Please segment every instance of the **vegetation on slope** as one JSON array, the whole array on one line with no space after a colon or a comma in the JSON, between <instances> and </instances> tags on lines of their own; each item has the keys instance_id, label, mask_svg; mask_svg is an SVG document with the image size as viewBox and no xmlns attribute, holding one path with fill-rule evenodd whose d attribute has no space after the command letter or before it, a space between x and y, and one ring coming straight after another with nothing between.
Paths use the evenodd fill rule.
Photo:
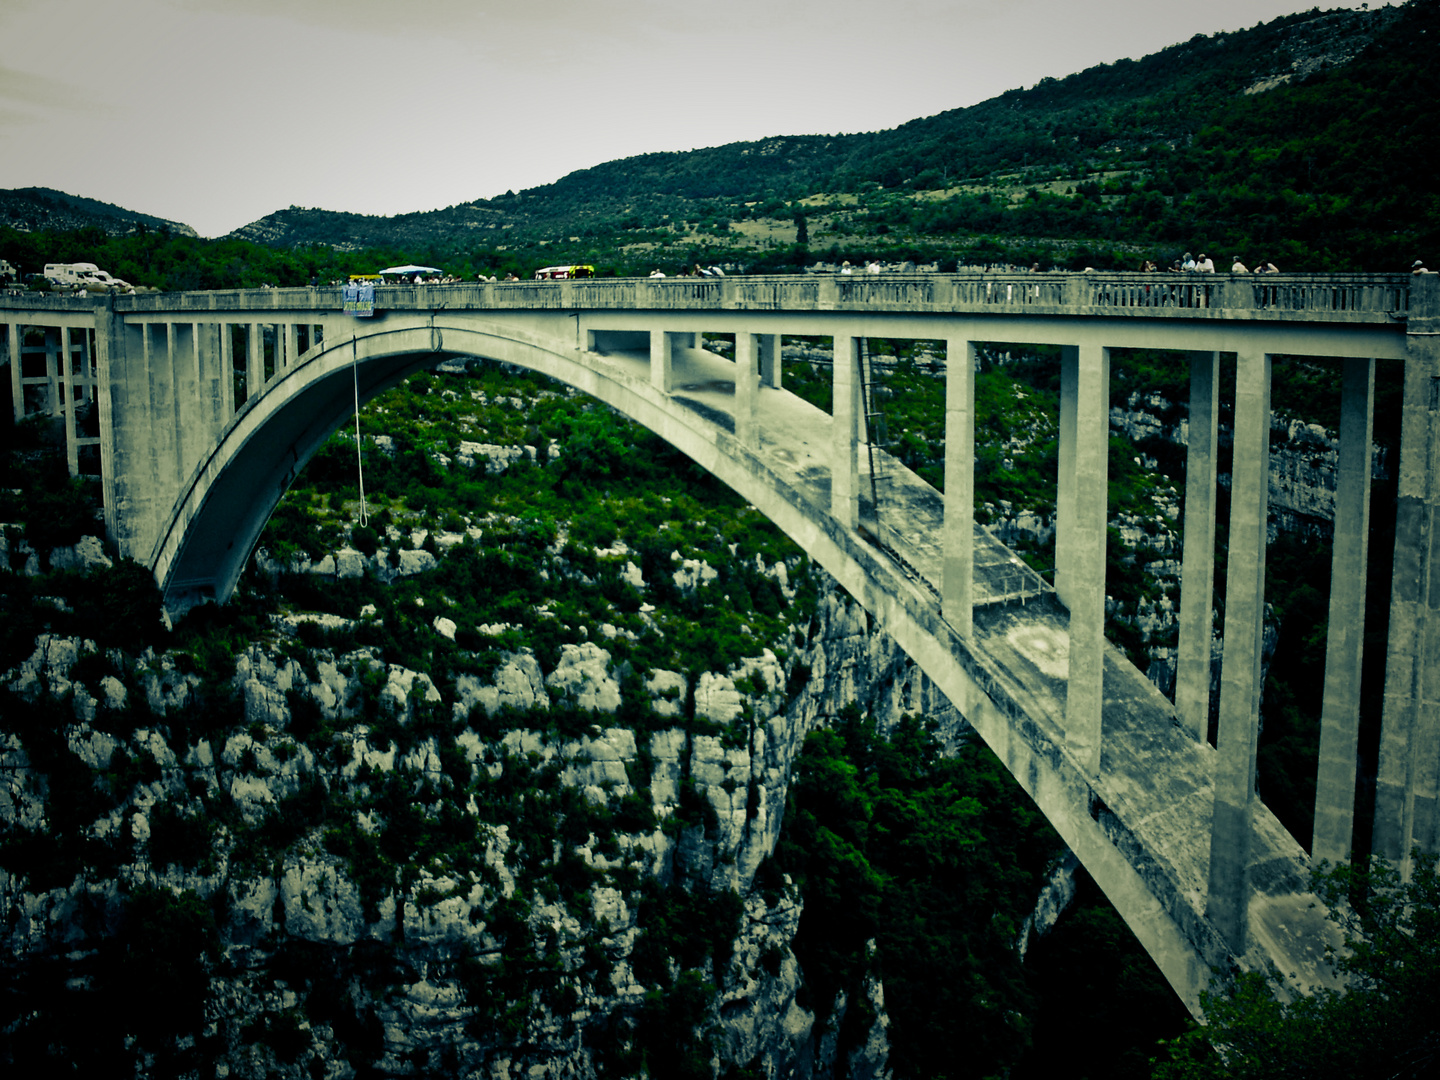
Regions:
<instances>
[{"instance_id":1,"label":"vegetation on slope","mask_svg":"<svg viewBox=\"0 0 1440 1080\"><path fill-rule=\"evenodd\" d=\"M974 743L945 758L920 718L906 717L888 739L878 733L873 722L852 709L840 714L833 727L808 736L789 793L782 840L761 882L789 873L806 899L795 948L806 973L810 1006L829 1021L827 1005L843 992L850 1003L837 1032L842 1046L866 1037L873 1014L865 995L866 977L882 979L896 1074L939 1078L999 1075L1029 1047L1036 1000L1016 951L1021 925L1060 842L1033 806L1013 796L1013 782L993 753ZM964 1062L956 1060L955 1047L965 1044Z\"/></svg>"},{"instance_id":2,"label":"vegetation on slope","mask_svg":"<svg viewBox=\"0 0 1440 1080\"><path fill-rule=\"evenodd\" d=\"M1440 997L1440 882L1436 855L1417 852L1410 880L1403 882L1393 868L1378 861L1365 870L1342 867L1315 874L1315 889L1336 917L1344 936L1344 949L1330 958L1346 985L1344 992L1324 986L1308 996L1284 1001L1271 980L1250 972L1204 996L1207 1028L1195 1027L1169 1045L1155 1072L1156 1080L1293 1080L1319 1077L1352 1080L1420 1080L1435 1076L1440 1062L1440 1028L1434 1008Z\"/></svg>"},{"instance_id":3,"label":"vegetation on slope","mask_svg":"<svg viewBox=\"0 0 1440 1080\"><path fill-rule=\"evenodd\" d=\"M589 262L604 272L640 274L657 265L672 273L701 261L772 273L874 255L893 263L1006 263L1134 269L1148 256L1165 265L1186 250L1275 262L1284 270L1400 271L1440 247L1440 216L1427 167L1440 122L1428 105L1440 88L1430 44L1440 31L1440 0L1412 0L1397 9L1308 11L1230 33L1201 36L1138 60L1122 60L883 131L847 136L784 136L681 153L657 153L605 163L542 186L428 212L380 218L290 206L221 240L195 246L195 271L174 278L154 260L109 250L95 228L87 249L63 257L93 259L137 284L210 289L266 281L286 285L413 260L460 274L528 272L545 263ZM66 247L57 234L0 228L0 255L30 271L63 256L35 248ZM300 255L293 266L234 245L242 239Z\"/></svg>"}]
</instances>

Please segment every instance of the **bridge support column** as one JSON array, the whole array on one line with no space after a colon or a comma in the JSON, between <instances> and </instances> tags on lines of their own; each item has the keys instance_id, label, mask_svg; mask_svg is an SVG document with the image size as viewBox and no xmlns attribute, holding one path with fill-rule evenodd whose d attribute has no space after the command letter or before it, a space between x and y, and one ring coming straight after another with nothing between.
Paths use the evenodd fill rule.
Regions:
<instances>
[{"instance_id":1,"label":"bridge support column","mask_svg":"<svg viewBox=\"0 0 1440 1080\"><path fill-rule=\"evenodd\" d=\"M246 325L247 345L245 360L245 394L244 401L248 402L261 393L264 381L263 332L261 324L251 323Z\"/></svg>"},{"instance_id":2,"label":"bridge support column","mask_svg":"<svg viewBox=\"0 0 1440 1080\"><path fill-rule=\"evenodd\" d=\"M151 479L162 492L174 492L183 476L181 436L183 414L176 384L175 350L172 324L145 324L142 329L144 348L144 367L149 372L151 428ZM154 522L152 536L158 536L162 522L158 519Z\"/></svg>"},{"instance_id":3,"label":"bridge support column","mask_svg":"<svg viewBox=\"0 0 1440 1080\"><path fill-rule=\"evenodd\" d=\"M212 445L229 419L230 411L227 406L226 383L220 324L200 323L194 326L195 361L197 376L197 393L201 406L198 425L205 446Z\"/></svg>"},{"instance_id":4,"label":"bridge support column","mask_svg":"<svg viewBox=\"0 0 1440 1080\"><path fill-rule=\"evenodd\" d=\"M73 477L79 475L77 416L77 411L83 396L83 378L88 369L87 338L85 331L79 331L76 340L71 340L69 330L61 328L61 375L64 388L64 417L67 465L69 475Z\"/></svg>"},{"instance_id":5,"label":"bridge support column","mask_svg":"<svg viewBox=\"0 0 1440 1080\"><path fill-rule=\"evenodd\" d=\"M673 335L663 330L651 330L650 335L651 385L663 393L670 394L673 390Z\"/></svg>"},{"instance_id":6,"label":"bridge support column","mask_svg":"<svg viewBox=\"0 0 1440 1080\"><path fill-rule=\"evenodd\" d=\"M857 529L859 521L859 484L858 451L863 421L863 408L858 367L859 338L837 335L834 339L832 372L833 388L831 465L831 512L847 530Z\"/></svg>"},{"instance_id":7,"label":"bridge support column","mask_svg":"<svg viewBox=\"0 0 1440 1080\"><path fill-rule=\"evenodd\" d=\"M735 338L736 342L734 416L735 436L741 445L752 449L758 447L759 428L756 419L756 401L759 389L758 383L757 362L759 347L756 335L737 331Z\"/></svg>"},{"instance_id":8,"label":"bridge support column","mask_svg":"<svg viewBox=\"0 0 1440 1080\"><path fill-rule=\"evenodd\" d=\"M1258 721L1267 532L1271 356L1263 353L1240 353L1237 358L1235 424L1224 646L1221 680L1207 907L1208 916L1236 954L1244 952L1247 934L1248 878Z\"/></svg>"},{"instance_id":9,"label":"bridge support column","mask_svg":"<svg viewBox=\"0 0 1440 1080\"><path fill-rule=\"evenodd\" d=\"M283 369L287 371L295 365L300 354L299 349L299 325L292 323L284 325L284 350L283 365L277 357L277 376Z\"/></svg>"},{"instance_id":10,"label":"bridge support column","mask_svg":"<svg viewBox=\"0 0 1440 1080\"><path fill-rule=\"evenodd\" d=\"M221 389L222 395L223 423L227 423L238 409L236 370L234 352L234 327L227 323L221 323L217 326L219 342L222 384Z\"/></svg>"},{"instance_id":11,"label":"bridge support column","mask_svg":"<svg viewBox=\"0 0 1440 1080\"><path fill-rule=\"evenodd\" d=\"M782 367L781 336L777 334L757 334L759 345L759 368L761 385L774 389L782 389Z\"/></svg>"},{"instance_id":12,"label":"bridge support column","mask_svg":"<svg viewBox=\"0 0 1440 1080\"><path fill-rule=\"evenodd\" d=\"M1412 287L1405 370L1396 530L1382 728L1377 771L1372 850L1409 874L1411 849L1440 850L1440 828L1437 823L1437 773L1440 769L1440 563L1440 472L1435 463L1440 454L1440 339L1433 335L1440 331L1440 280L1418 275Z\"/></svg>"},{"instance_id":13,"label":"bridge support column","mask_svg":"<svg viewBox=\"0 0 1440 1080\"><path fill-rule=\"evenodd\" d=\"M10 378L14 421L18 423L24 419L24 402L22 380L22 327L18 322L12 321L7 326L8 355L10 363Z\"/></svg>"},{"instance_id":14,"label":"bridge support column","mask_svg":"<svg viewBox=\"0 0 1440 1080\"><path fill-rule=\"evenodd\" d=\"M97 313L97 357L100 381L102 479L107 531L121 556L143 561L151 554L145 538L155 535L156 502L160 486L155 479L152 385L146 362L145 329L142 325L128 326L112 307Z\"/></svg>"},{"instance_id":15,"label":"bridge support column","mask_svg":"<svg viewBox=\"0 0 1440 1080\"><path fill-rule=\"evenodd\" d=\"M211 418L207 405L208 396L201 380L198 327L192 323L176 323L169 326L170 365L174 390L179 475L182 483L200 462L212 439Z\"/></svg>"},{"instance_id":16,"label":"bridge support column","mask_svg":"<svg viewBox=\"0 0 1440 1080\"><path fill-rule=\"evenodd\" d=\"M942 611L950 625L960 636L968 638L972 631L974 582L974 383L976 343L963 339L950 339L947 343L946 361L944 535L941 599Z\"/></svg>"},{"instance_id":17,"label":"bridge support column","mask_svg":"<svg viewBox=\"0 0 1440 1080\"><path fill-rule=\"evenodd\" d=\"M46 327L44 331L44 349L48 399L48 415L59 416L63 407L61 396L61 367L68 337L68 329L64 327Z\"/></svg>"},{"instance_id":18,"label":"bridge support column","mask_svg":"<svg viewBox=\"0 0 1440 1080\"><path fill-rule=\"evenodd\" d=\"M1067 531L1067 589L1069 593L1069 667L1065 715L1066 745L1090 778L1100 774L1102 744L1105 590L1108 494L1109 398L1109 349L1095 344L1063 349L1062 370L1073 367L1073 453L1068 461L1062 455L1059 465L1061 476L1070 473L1073 513ZM1062 430L1067 426L1062 401Z\"/></svg>"},{"instance_id":19,"label":"bridge support column","mask_svg":"<svg viewBox=\"0 0 1440 1080\"><path fill-rule=\"evenodd\" d=\"M71 340L71 379L77 404L93 401L95 392L92 354L93 330L83 329Z\"/></svg>"},{"instance_id":20,"label":"bridge support column","mask_svg":"<svg viewBox=\"0 0 1440 1080\"><path fill-rule=\"evenodd\" d=\"M1062 346L1057 457L1058 463L1055 533L1055 566L1054 583L1057 597L1068 607L1072 604L1072 570L1069 563L1074 548L1075 494L1075 476L1072 466L1075 454L1078 347Z\"/></svg>"},{"instance_id":21,"label":"bridge support column","mask_svg":"<svg viewBox=\"0 0 1440 1080\"><path fill-rule=\"evenodd\" d=\"M1190 355L1190 410L1188 427L1183 557L1181 583L1181 606L1178 631L1175 706L1181 726L1203 744L1208 740L1212 656L1216 509L1215 504L1219 353L1193 351Z\"/></svg>"},{"instance_id":22,"label":"bridge support column","mask_svg":"<svg viewBox=\"0 0 1440 1080\"><path fill-rule=\"evenodd\" d=\"M1367 572L1374 375L1374 359L1347 358L1343 362L1343 381L1325 675L1311 857L1338 863L1350 857L1354 821Z\"/></svg>"}]
</instances>

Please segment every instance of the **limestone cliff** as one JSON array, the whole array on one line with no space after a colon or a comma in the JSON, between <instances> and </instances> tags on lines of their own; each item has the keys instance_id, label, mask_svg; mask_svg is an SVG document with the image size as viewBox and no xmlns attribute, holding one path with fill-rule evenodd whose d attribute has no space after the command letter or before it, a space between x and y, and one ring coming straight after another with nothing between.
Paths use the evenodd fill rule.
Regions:
<instances>
[{"instance_id":1,"label":"limestone cliff","mask_svg":"<svg viewBox=\"0 0 1440 1080\"><path fill-rule=\"evenodd\" d=\"M210 684L183 652L128 654L73 637L41 636L28 659L6 674L0 705L10 716L0 751L0 817L9 846L0 876L0 928L7 981L19 988L45 982L74 1008L110 1009L116 948L144 900L163 923L194 898L214 920L198 994L204 1026L144 1042L140 1067L215 1061L217 1076L463 1075L513 1077L620 1075L636 1040L662 1023L685 978L666 996L653 983L659 931L643 909L674 903L672 889L705 901L727 936L694 966L707 989L699 1018L715 1070L748 1067L765 1076L887 1075L883 988L872 978L865 989L875 1021L868 1039L841 1048L835 1038L843 999L823 1032L797 997L802 977L791 949L803 902L792 887L771 895L753 887L756 869L773 850L783 816L788 775L806 733L846 703L860 701L885 724L922 709L944 718L946 738L962 739L961 721L857 605L832 590L790 640L785 663L769 650L727 673L651 674L645 724L614 724L623 678L600 643L568 647L547 675L528 649L503 656L486 682L468 676L442 694L428 674L385 663L372 650L295 652L292 636L305 619L279 619L274 638L245 647L227 680ZM105 856L69 873L24 844L76 844ZM595 711L596 722L570 737L544 725L545 714L567 702ZM56 804L85 786L104 794L79 809ZM548 829L531 822L527 802L552 808ZM503 731L486 720L523 715L535 722ZM690 963L662 952L658 962L673 976ZM737 897L728 925L715 897Z\"/></svg>"}]
</instances>

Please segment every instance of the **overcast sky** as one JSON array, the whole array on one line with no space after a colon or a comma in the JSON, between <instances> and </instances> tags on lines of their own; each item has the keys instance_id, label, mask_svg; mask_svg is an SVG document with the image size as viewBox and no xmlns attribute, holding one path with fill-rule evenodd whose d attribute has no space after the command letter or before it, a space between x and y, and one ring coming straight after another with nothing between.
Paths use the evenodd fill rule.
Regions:
<instances>
[{"instance_id":1,"label":"overcast sky","mask_svg":"<svg viewBox=\"0 0 1440 1080\"><path fill-rule=\"evenodd\" d=\"M843 133L881 129L1122 57L1136 58L1202 33L1239 29L1314 5L1298 0L717 0L106 0L0 0L0 188L47 186L190 224L205 236L220 235L288 205L382 214L427 210L547 183L577 169L645 152L695 148L782 134Z\"/></svg>"}]
</instances>

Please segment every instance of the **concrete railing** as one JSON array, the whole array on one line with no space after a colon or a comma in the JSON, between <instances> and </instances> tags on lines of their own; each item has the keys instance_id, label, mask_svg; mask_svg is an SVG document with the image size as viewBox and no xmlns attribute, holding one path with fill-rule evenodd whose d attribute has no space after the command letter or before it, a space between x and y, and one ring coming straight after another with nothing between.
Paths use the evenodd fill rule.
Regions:
<instances>
[{"instance_id":1,"label":"concrete railing","mask_svg":"<svg viewBox=\"0 0 1440 1080\"><path fill-rule=\"evenodd\" d=\"M1434 288L1435 277L1414 278L1406 274L1260 275L1084 272L1080 273L945 274L929 273L894 274L729 276L721 278L606 278L569 281L400 285L381 285L376 290L377 310L599 310L878 311L1066 314L1258 319L1388 323L1411 312L1413 288ZM121 313L309 311L341 310L340 288L332 287L150 294L107 297L26 295L0 297L0 322L5 310L88 310L111 303Z\"/></svg>"}]
</instances>

